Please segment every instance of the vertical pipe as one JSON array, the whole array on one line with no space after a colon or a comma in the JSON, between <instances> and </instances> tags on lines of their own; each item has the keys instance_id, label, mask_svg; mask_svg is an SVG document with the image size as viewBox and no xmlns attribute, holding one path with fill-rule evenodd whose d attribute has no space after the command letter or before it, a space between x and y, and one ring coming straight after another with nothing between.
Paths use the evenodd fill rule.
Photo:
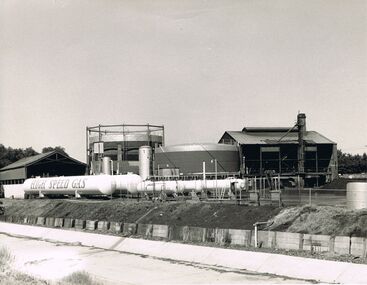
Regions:
<instances>
[{"instance_id":1,"label":"vertical pipe","mask_svg":"<svg viewBox=\"0 0 367 285\"><path fill-rule=\"evenodd\" d=\"M101 141L101 135L102 137L101 132L101 125L99 124L98 128L99 132L98 130L99 137L99 141Z\"/></svg>"},{"instance_id":2,"label":"vertical pipe","mask_svg":"<svg viewBox=\"0 0 367 285\"><path fill-rule=\"evenodd\" d=\"M152 145L151 133L149 123L147 123L147 130L148 140L148 144L150 147L154 147Z\"/></svg>"},{"instance_id":3,"label":"vertical pipe","mask_svg":"<svg viewBox=\"0 0 367 285\"><path fill-rule=\"evenodd\" d=\"M237 145L239 151L240 167L240 172L241 178L245 172L244 169L245 171L245 157L243 156L243 152L242 148L238 142Z\"/></svg>"},{"instance_id":4,"label":"vertical pipe","mask_svg":"<svg viewBox=\"0 0 367 285\"><path fill-rule=\"evenodd\" d=\"M254 180L254 190L257 191L257 179L255 175Z\"/></svg>"},{"instance_id":5,"label":"vertical pipe","mask_svg":"<svg viewBox=\"0 0 367 285\"><path fill-rule=\"evenodd\" d=\"M126 125L122 124L122 160L126 161L127 160L126 157L126 145L125 138L126 140L125 133L125 126Z\"/></svg>"},{"instance_id":6,"label":"vertical pipe","mask_svg":"<svg viewBox=\"0 0 367 285\"><path fill-rule=\"evenodd\" d=\"M297 183L298 187L299 199L299 203L301 206L301 196L300 181L300 175L297 175Z\"/></svg>"},{"instance_id":7,"label":"vertical pipe","mask_svg":"<svg viewBox=\"0 0 367 285\"><path fill-rule=\"evenodd\" d=\"M203 169L203 180L205 184L206 176L206 170L205 166L206 168L205 161L203 161L203 167L202 165Z\"/></svg>"},{"instance_id":8,"label":"vertical pipe","mask_svg":"<svg viewBox=\"0 0 367 285\"><path fill-rule=\"evenodd\" d=\"M205 161L203 161L203 183L202 187L205 194L207 194L206 189L206 168Z\"/></svg>"},{"instance_id":9,"label":"vertical pipe","mask_svg":"<svg viewBox=\"0 0 367 285\"><path fill-rule=\"evenodd\" d=\"M240 187L239 192L239 196L240 202L241 204L242 196L242 190Z\"/></svg>"},{"instance_id":10,"label":"vertical pipe","mask_svg":"<svg viewBox=\"0 0 367 285\"><path fill-rule=\"evenodd\" d=\"M317 174L316 179L316 185L318 188L319 184L319 176L318 171L319 173L318 168L318 149L316 145L316 170Z\"/></svg>"},{"instance_id":11,"label":"vertical pipe","mask_svg":"<svg viewBox=\"0 0 367 285\"><path fill-rule=\"evenodd\" d=\"M260 171L259 172L261 176L262 174L262 149L260 146L260 155L259 153L260 159Z\"/></svg>"},{"instance_id":12,"label":"vertical pipe","mask_svg":"<svg viewBox=\"0 0 367 285\"><path fill-rule=\"evenodd\" d=\"M279 146L278 158L279 162L278 167L279 168L278 171L279 175L281 172L281 149Z\"/></svg>"},{"instance_id":13,"label":"vertical pipe","mask_svg":"<svg viewBox=\"0 0 367 285\"><path fill-rule=\"evenodd\" d=\"M216 194L218 192L217 183L217 159L214 159L215 165L215 180L216 186L215 184Z\"/></svg>"},{"instance_id":14,"label":"vertical pipe","mask_svg":"<svg viewBox=\"0 0 367 285\"><path fill-rule=\"evenodd\" d=\"M278 176L278 183L279 189L278 189L280 192L280 173Z\"/></svg>"},{"instance_id":15,"label":"vertical pipe","mask_svg":"<svg viewBox=\"0 0 367 285\"><path fill-rule=\"evenodd\" d=\"M255 226L255 231L254 235L255 241L254 239L255 247L256 249L258 246L258 228L257 224L253 225Z\"/></svg>"},{"instance_id":16,"label":"vertical pipe","mask_svg":"<svg viewBox=\"0 0 367 285\"><path fill-rule=\"evenodd\" d=\"M165 143L165 134L164 125L162 126L163 132L162 144L164 147Z\"/></svg>"}]
</instances>

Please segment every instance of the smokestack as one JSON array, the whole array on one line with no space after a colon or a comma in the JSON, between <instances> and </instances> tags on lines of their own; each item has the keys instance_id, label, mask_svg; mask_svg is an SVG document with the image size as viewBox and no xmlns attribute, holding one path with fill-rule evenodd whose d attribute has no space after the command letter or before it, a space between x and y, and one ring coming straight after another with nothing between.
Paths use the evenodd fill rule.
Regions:
<instances>
[{"instance_id":1,"label":"smokestack","mask_svg":"<svg viewBox=\"0 0 367 285\"><path fill-rule=\"evenodd\" d=\"M306 115L303 113L299 113L297 117L298 135L298 173L302 175L303 173L304 175L304 156L305 150L304 152L305 147L304 142L304 138L306 131Z\"/></svg>"}]
</instances>

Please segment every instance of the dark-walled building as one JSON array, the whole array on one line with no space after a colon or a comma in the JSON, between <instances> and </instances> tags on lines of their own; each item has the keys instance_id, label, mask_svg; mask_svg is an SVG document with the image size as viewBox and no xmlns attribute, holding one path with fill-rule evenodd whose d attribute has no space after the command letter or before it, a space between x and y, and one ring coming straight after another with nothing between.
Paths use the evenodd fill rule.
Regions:
<instances>
[{"instance_id":1,"label":"dark-walled building","mask_svg":"<svg viewBox=\"0 0 367 285\"><path fill-rule=\"evenodd\" d=\"M269 173L280 175L283 177L294 177L299 175L304 178L306 186L322 185L335 179L338 174L337 151L337 144L315 131L306 131L305 114L298 114L298 122L294 127L284 128L268 128L264 127L258 128L245 127L240 131L226 131L218 142L224 144L239 145L241 160L241 169L244 174L255 176L261 176Z\"/></svg>"},{"instance_id":2,"label":"dark-walled building","mask_svg":"<svg viewBox=\"0 0 367 285\"><path fill-rule=\"evenodd\" d=\"M23 183L25 179L38 176L42 177L65 176L84 175L86 170L86 164L57 151L49 152L21 159L7 166L0 169L0 184L18 184Z\"/></svg>"}]
</instances>

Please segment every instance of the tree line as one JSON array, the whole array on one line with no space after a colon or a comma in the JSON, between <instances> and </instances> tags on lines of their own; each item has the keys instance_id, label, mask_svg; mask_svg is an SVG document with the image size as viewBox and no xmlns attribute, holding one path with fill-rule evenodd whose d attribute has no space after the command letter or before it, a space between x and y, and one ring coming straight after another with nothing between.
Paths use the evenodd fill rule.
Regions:
<instances>
[{"instance_id":1,"label":"tree line","mask_svg":"<svg viewBox=\"0 0 367 285\"><path fill-rule=\"evenodd\" d=\"M31 147L28 147L24 149L20 148L5 147L3 144L0 144L0 168L4 167L23 158L33 156L39 154L40 154ZM57 150L64 154L68 155L63 147L59 146L55 146L57 147L45 147L43 148L41 153L44 153L52 151Z\"/></svg>"},{"instance_id":2,"label":"tree line","mask_svg":"<svg viewBox=\"0 0 367 285\"><path fill-rule=\"evenodd\" d=\"M367 154L363 152L363 156L358 154L354 155L347 153L343 153L342 151L338 150L338 166L339 164L338 172L341 174L352 174L363 173L367 173Z\"/></svg>"}]
</instances>

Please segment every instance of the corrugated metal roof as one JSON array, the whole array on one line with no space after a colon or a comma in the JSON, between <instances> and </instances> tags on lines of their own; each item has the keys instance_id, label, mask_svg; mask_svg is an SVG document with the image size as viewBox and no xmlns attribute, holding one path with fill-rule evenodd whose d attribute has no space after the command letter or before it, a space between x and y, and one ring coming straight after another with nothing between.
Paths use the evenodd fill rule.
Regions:
<instances>
[{"instance_id":1,"label":"corrugated metal roof","mask_svg":"<svg viewBox=\"0 0 367 285\"><path fill-rule=\"evenodd\" d=\"M285 127L270 127L272 128L266 127L244 127L242 130L242 132L286 132L290 131L293 132L297 132L297 128Z\"/></svg>"},{"instance_id":2,"label":"corrugated metal roof","mask_svg":"<svg viewBox=\"0 0 367 285\"><path fill-rule=\"evenodd\" d=\"M44 153L36 155L30 157L26 157L19 160L15 162L0 169L0 171L2 171L12 169L19 168L31 165L54 154L56 153L69 159L79 164L85 164L81 162L57 151L52 151L50 152Z\"/></svg>"},{"instance_id":3,"label":"corrugated metal roof","mask_svg":"<svg viewBox=\"0 0 367 285\"><path fill-rule=\"evenodd\" d=\"M218 144L212 143L204 143L200 144L189 144L171 145L158 148L154 151L158 152L179 152L190 151L188 152L195 151L238 151L238 150L237 146L233 145Z\"/></svg>"},{"instance_id":4,"label":"corrugated metal roof","mask_svg":"<svg viewBox=\"0 0 367 285\"><path fill-rule=\"evenodd\" d=\"M287 132L255 132L253 133L237 131L227 131L226 133L228 134L235 140L240 144L298 144L298 132L291 132L284 136ZM315 131L307 131L303 139L309 144L336 144L332 141Z\"/></svg>"}]
</instances>

